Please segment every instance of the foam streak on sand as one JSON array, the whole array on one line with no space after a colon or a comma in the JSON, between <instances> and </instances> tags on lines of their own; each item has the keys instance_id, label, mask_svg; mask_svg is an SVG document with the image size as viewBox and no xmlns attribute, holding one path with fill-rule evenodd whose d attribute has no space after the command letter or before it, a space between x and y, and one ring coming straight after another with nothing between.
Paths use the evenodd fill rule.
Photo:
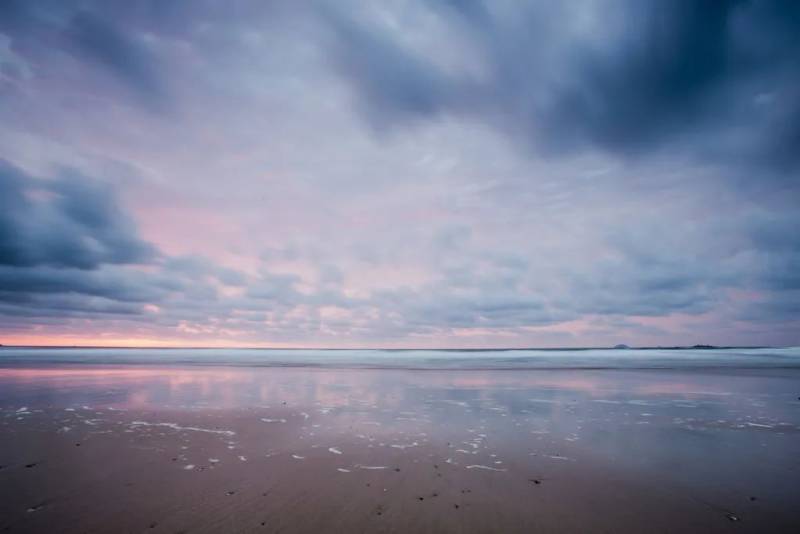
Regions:
<instances>
[{"instance_id":1,"label":"foam streak on sand","mask_svg":"<svg viewBox=\"0 0 800 534\"><path fill-rule=\"evenodd\" d=\"M474 464L476 465L470 465L466 466L466 469L480 469L487 470L503 472L508 470L507 469L501 468L496 468L488 466L480 465Z\"/></svg>"},{"instance_id":2,"label":"foam streak on sand","mask_svg":"<svg viewBox=\"0 0 800 534\"><path fill-rule=\"evenodd\" d=\"M129 426L152 426L167 427L179 431L190 431L210 433L226 435L232 436L236 434L234 431L226 430L218 430L187 426L181 426L175 423L153 423L141 421L132 421Z\"/></svg>"},{"instance_id":3,"label":"foam streak on sand","mask_svg":"<svg viewBox=\"0 0 800 534\"><path fill-rule=\"evenodd\" d=\"M400 449L404 449L412 447L416 447L420 444L419 443L415 441L415 442L408 444L394 444L390 445L390 447Z\"/></svg>"},{"instance_id":4,"label":"foam streak on sand","mask_svg":"<svg viewBox=\"0 0 800 534\"><path fill-rule=\"evenodd\" d=\"M328 451L334 454L341 455L342 453L340 450L334 447L330 447L329 449L328 447Z\"/></svg>"}]
</instances>

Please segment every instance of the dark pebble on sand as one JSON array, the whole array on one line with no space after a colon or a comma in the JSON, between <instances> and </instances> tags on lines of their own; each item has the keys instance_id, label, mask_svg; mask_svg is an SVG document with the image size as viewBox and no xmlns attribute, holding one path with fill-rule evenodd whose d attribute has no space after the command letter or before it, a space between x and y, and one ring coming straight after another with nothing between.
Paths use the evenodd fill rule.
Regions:
<instances>
[{"instance_id":1,"label":"dark pebble on sand","mask_svg":"<svg viewBox=\"0 0 800 534\"><path fill-rule=\"evenodd\" d=\"M400 468L395 468L395 470L394 468L395 472L400 472Z\"/></svg>"},{"instance_id":2,"label":"dark pebble on sand","mask_svg":"<svg viewBox=\"0 0 800 534\"><path fill-rule=\"evenodd\" d=\"M237 492L232 490L231 491L227 491L226 494L226 495L230 496L235 494Z\"/></svg>"},{"instance_id":3,"label":"dark pebble on sand","mask_svg":"<svg viewBox=\"0 0 800 534\"><path fill-rule=\"evenodd\" d=\"M150 530L151 529L152 529L156 528L157 524L158 523L154 522L149 525Z\"/></svg>"},{"instance_id":4,"label":"dark pebble on sand","mask_svg":"<svg viewBox=\"0 0 800 534\"><path fill-rule=\"evenodd\" d=\"M424 497L420 497L422 496L418 497L419 502L420 501L424 501Z\"/></svg>"},{"instance_id":5,"label":"dark pebble on sand","mask_svg":"<svg viewBox=\"0 0 800 534\"><path fill-rule=\"evenodd\" d=\"M36 463L30 463L25 465L25 468L32 468L36 466L38 464Z\"/></svg>"},{"instance_id":6,"label":"dark pebble on sand","mask_svg":"<svg viewBox=\"0 0 800 534\"><path fill-rule=\"evenodd\" d=\"M535 479L529 479L530 482L532 482L537 485L541 484L541 480Z\"/></svg>"},{"instance_id":7,"label":"dark pebble on sand","mask_svg":"<svg viewBox=\"0 0 800 534\"><path fill-rule=\"evenodd\" d=\"M749 499L751 501L755 501L758 499L754 496L750 496Z\"/></svg>"},{"instance_id":8,"label":"dark pebble on sand","mask_svg":"<svg viewBox=\"0 0 800 534\"><path fill-rule=\"evenodd\" d=\"M438 495L438 493L434 492L432 495L432 497L437 497Z\"/></svg>"},{"instance_id":9,"label":"dark pebble on sand","mask_svg":"<svg viewBox=\"0 0 800 534\"><path fill-rule=\"evenodd\" d=\"M79 443L75 443L76 448L77 447L79 447L82 445Z\"/></svg>"},{"instance_id":10,"label":"dark pebble on sand","mask_svg":"<svg viewBox=\"0 0 800 534\"><path fill-rule=\"evenodd\" d=\"M458 504L454 504L454 508L457 509L459 509L459 505Z\"/></svg>"}]
</instances>

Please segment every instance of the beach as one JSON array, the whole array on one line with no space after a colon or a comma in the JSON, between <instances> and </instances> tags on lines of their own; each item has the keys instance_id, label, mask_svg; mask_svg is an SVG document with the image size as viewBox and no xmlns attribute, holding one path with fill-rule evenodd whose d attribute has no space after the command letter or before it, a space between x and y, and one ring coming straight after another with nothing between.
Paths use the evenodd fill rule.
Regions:
<instances>
[{"instance_id":1,"label":"beach","mask_svg":"<svg viewBox=\"0 0 800 534\"><path fill-rule=\"evenodd\" d=\"M16 361L0 367L0 530L4 532L741 532L800 532L800 368L772 368L436 369L74 363Z\"/></svg>"}]
</instances>

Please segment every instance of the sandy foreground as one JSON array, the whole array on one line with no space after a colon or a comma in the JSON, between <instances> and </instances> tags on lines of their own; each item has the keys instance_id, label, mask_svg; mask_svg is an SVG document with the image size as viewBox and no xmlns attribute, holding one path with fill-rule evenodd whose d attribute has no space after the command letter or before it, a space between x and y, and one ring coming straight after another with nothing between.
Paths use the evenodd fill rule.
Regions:
<instances>
[{"instance_id":1,"label":"sandy foreground","mask_svg":"<svg viewBox=\"0 0 800 534\"><path fill-rule=\"evenodd\" d=\"M428 372L271 369L149 369L110 368L7 369L0 373L0 466L0 531L16 532L800 532L800 399L800 372L732 372L688 375L664 372Z\"/></svg>"}]
</instances>

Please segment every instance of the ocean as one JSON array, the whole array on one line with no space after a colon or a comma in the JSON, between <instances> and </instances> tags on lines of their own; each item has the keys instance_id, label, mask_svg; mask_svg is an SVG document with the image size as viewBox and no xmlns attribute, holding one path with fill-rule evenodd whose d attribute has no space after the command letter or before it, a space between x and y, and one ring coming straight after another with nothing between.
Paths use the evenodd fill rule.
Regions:
<instances>
[{"instance_id":1,"label":"ocean","mask_svg":"<svg viewBox=\"0 0 800 534\"><path fill-rule=\"evenodd\" d=\"M780 348L646 349L554 349L436 350L284 349L154 348L0 347L0 365L62 364L79 364L216 365L282 367L380 368L417 369L658 369L715 368L800 368L800 347Z\"/></svg>"}]
</instances>

